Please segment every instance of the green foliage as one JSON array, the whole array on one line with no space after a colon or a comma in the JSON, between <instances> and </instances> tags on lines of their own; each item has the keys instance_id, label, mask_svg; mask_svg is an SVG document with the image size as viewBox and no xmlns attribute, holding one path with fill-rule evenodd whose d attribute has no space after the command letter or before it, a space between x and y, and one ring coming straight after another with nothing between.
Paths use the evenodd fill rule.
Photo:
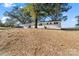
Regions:
<instances>
[{"instance_id":1,"label":"green foliage","mask_svg":"<svg viewBox=\"0 0 79 59\"><path fill-rule=\"evenodd\" d=\"M0 19L0 28L2 25L2 21Z\"/></svg>"},{"instance_id":2,"label":"green foliage","mask_svg":"<svg viewBox=\"0 0 79 59\"><path fill-rule=\"evenodd\" d=\"M9 17L13 19L16 19L23 24L25 24L30 21L31 21L31 17L29 12L24 13L20 10L22 9L20 9L18 7L14 8L11 12L7 12L7 10L4 15Z\"/></svg>"},{"instance_id":3,"label":"green foliage","mask_svg":"<svg viewBox=\"0 0 79 59\"><path fill-rule=\"evenodd\" d=\"M77 18L77 22L76 26L79 26L79 16L74 17Z\"/></svg>"},{"instance_id":4,"label":"green foliage","mask_svg":"<svg viewBox=\"0 0 79 59\"><path fill-rule=\"evenodd\" d=\"M34 18L35 22L35 28L37 28L37 26L38 20L42 19L47 16L46 12L43 10L43 6L44 8L43 4L39 3L39 4L32 3L34 4L30 4L24 8L23 9L22 11L24 12L29 11L32 17L33 20Z\"/></svg>"},{"instance_id":5,"label":"green foliage","mask_svg":"<svg viewBox=\"0 0 79 59\"><path fill-rule=\"evenodd\" d=\"M42 18L42 20L46 18L47 17L49 17L53 20L66 20L67 18L66 14L64 17L63 14L63 13L67 12L70 8L71 10L71 6L70 6L66 3L33 3L31 4L27 4L27 6L21 9L17 8L19 7L14 8L11 12L7 12L7 16L12 17L10 18L15 18L23 24L30 23L33 21L35 21L35 28L37 28L38 20L39 22Z\"/></svg>"},{"instance_id":6,"label":"green foliage","mask_svg":"<svg viewBox=\"0 0 79 59\"><path fill-rule=\"evenodd\" d=\"M52 20L66 20L67 19L67 16L63 16L63 13L68 11L69 9L71 9L71 6L68 5L67 3L50 3L50 4L44 4L46 6L44 9L48 14L51 17ZM45 9L46 8L46 9Z\"/></svg>"},{"instance_id":7,"label":"green foliage","mask_svg":"<svg viewBox=\"0 0 79 59\"><path fill-rule=\"evenodd\" d=\"M16 20L9 19L7 18L4 24L6 28L7 27L15 27L16 21Z\"/></svg>"}]
</instances>

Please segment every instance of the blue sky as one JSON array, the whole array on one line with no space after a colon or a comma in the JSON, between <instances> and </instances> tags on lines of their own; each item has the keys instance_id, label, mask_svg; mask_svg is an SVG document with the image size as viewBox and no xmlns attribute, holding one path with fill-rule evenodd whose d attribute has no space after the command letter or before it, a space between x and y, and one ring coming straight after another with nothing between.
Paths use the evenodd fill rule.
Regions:
<instances>
[{"instance_id":1,"label":"blue sky","mask_svg":"<svg viewBox=\"0 0 79 59\"><path fill-rule=\"evenodd\" d=\"M72 6L72 10L71 8L66 14L68 15L68 19L64 22L63 20L62 24L62 27L75 27L76 22L77 24L77 19L74 17L79 15L79 3L72 3L68 5Z\"/></svg>"},{"instance_id":2,"label":"blue sky","mask_svg":"<svg viewBox=\"0 0 79 59\"><path fill-rule=\"evenodd\" d=\"M10 12L13 8L15 6L17 6L21 8L25 6L25 3L0 3L0 19L4 21L6 21L4 20L8 17L6 17L2 14L6 11Z\"/></svg>"},{"instance_id":3,"label":"blue sky","mask_svg":"<svg viewBox=\"0 0 79 59\"><path fill-rule=\"evenodd\" d=\"M66 21L62 21L62 27L74 27L77 22L76 18L74 17L78 15L79 15L79 3L71 3L68 5L72 6L72 9L71 9L65 14L68 15L68 19ZM4 17L3 14L5 11L11 11L14 6L24 7L25 5L25 3L0 3L0 19L4 21L6 21L4 20L8 17Z\"/></svg>"}]
</instances>

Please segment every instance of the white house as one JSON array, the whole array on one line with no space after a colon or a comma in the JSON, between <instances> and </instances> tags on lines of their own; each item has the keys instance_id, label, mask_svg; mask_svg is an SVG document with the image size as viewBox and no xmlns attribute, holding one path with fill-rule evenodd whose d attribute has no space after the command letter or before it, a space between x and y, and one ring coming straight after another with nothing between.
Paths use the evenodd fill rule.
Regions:
<instances>
[{"instance_id":1,"label":"white house","mask_svg":"<svg viewBox=\"0 0 79 59\"><path fill-rule=\"evenodd\" d=\"M38 28L42 28L55 29L61 29L61 20L53 20L50 22L41 22L41 25L38 26Z\"/></svg>"},{"instance_id":2,"label":"white house","mask_svg":"<svg viewBox=\"0 0 79 59\"><path fill-rule=\"evenodd\" d=\"M50 22L51 21L42 22L38 22L38 28L42 28L45 29L43 28L52 29L61 29L61 20L53 20ZM34 24L29 23L24 25L23 24L19 26L23 26L23 28L35 28Z\"/></svg>"}]
</instances>

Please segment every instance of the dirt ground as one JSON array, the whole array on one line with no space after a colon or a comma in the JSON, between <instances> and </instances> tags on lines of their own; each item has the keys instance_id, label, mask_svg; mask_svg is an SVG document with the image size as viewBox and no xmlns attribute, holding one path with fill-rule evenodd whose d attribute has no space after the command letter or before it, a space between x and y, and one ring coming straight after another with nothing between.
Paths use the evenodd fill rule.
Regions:
<instances>
[{"instance_id":1,"label":"dirt ground","mask_svg":"<svg viewBox=\"0 0 79 59\"><path fill-rule=\"evenodd\" d=\"M67 56L73 56L78 55L79 57L79 30L72 30L74 31L68 30L52 30L36 29L8 29L10 30L6 30L0 31L0 55L7 56L7 55L10 56L8 55L13 56L64 56L62 55Z\"/></svg>"}]
</instances>

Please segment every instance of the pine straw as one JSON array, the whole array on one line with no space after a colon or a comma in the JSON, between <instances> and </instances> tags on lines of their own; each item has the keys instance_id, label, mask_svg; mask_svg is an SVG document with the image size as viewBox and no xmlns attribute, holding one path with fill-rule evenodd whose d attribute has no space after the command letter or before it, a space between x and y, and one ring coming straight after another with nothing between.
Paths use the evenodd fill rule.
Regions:
<instances>
[{"instance_id":1,"label":"pine straw","mask_svg":"<svg viewBox=\"0 0 79 59\"><path fill-rule=\"evenodd\" d=\"M55 56L59 55L57 56L63 55L67 55L65 56L70 55L79 55L79 31L75 31L74 29L74 31L58 30L52 30L36 29L9 29L11 30L7 30L0 32L0 55L3 55L7 56L5 55L18 56L38 56L36 55L40 56L44 56L42 55L47 56L51 56L55 55Z\"/></svg>"}]
</instances>

